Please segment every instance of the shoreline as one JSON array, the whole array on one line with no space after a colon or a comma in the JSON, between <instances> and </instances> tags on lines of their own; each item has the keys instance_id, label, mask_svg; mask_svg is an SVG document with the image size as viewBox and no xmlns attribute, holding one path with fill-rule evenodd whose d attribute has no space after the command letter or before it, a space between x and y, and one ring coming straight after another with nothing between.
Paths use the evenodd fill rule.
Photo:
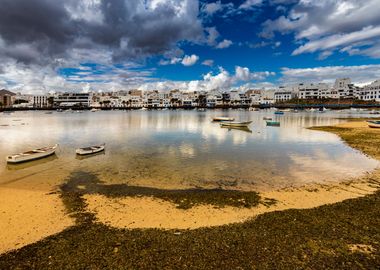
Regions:
<instances>
[{"instance_id":1,"label":"shoreline","mask_svg":"<svg viewBox=\"0 0 380 270\"><path fill-rule=\"evenodd\" d=\"M74 182L75 190L66 189L66 195L61 194L61 198L70 214L70 220L76 219L76 223L61 229L44 239L16 250L0 254L0 268L15 266L21 267L30 262L35 268L61 267L69 263L78 266L94 266L94 260L99 255L107 262L106 267L128 266L132 268L149 268L153 265L162 267L170 265L176 268L182 268L186 265L215 268L253 265L260 258L260 267L269 268L274 260L284 268L299 266L319 269L361 262L362 266L370 268L380 263L380 191L380 167L376 170L358 179L337 184L315 184L302 187L259 193L261 201L253 200L250 207L232 207L231 203L221 206L216 202L213 206L207 198L201 197L201 203L192 205L187 210L178 208L173 202L152 196L107 196L96 192L97 185L91 187L96 189L86 193L86 184ZM310 129L333 132L338 135L349 145L376 159L380 160L380 153L374 143L368 144L369 139L375 142L380 141L380 133L356 122L348 122L331 127L314 127ZM148 220L141 219L141 213L145 214L150 211L156 214L147 214ZM220 254L222 250L231 256L224 257ZM218 246L217 251L210 250L209 246ZM115 262L113 257L124 254ZM265 206L264 199L272 199ZM42 256L49 255L49 260L44 260ZM180 215L189 210L187 217ZM175 226L165 226L165 221ZM157 254L158 247L165 248ZM239 256L239 251L249 256ZM179 253L183 261L177 261ZM148 246L138 243L150 242ZM143 250L146 256L139 256ZM163 219L153 219L154 215ZM363 133L368 135L363 140ZM172 221L177 217L177 223ZM214 223L220 220L224 223ZM87 254L90 246L91 253ZM148 224L155 226L141 226Z\"/></svg>"},{"instance_id":2,"label":"shoreline","mask_svg":"<svg viewBox=\"0 0 380 270\"><path fill-rule=\"evenodd\" d=\"M367 102L361 103L360 102L356 103L323 103L319 102L311 103L286 103L264 104L235 105L234 106L228 105L219 105L211 107L203 106L178 106L158 107L148 106L130 107L126 106L118 107L98 107L96 106L80 107L71 106L67 107L50 107L38 108L40 107L32 108L0 108L0 113L2 112L33 111L43 111L70 110L89 111L93 109L97 109L102 111L117 110L125 110L129 111L145 109L150 110L175 110L179 109L190 110L198 109L205 110L217 110L224 109L222 110L235 109L269 109L273 108L284 109L296 109L300 110L314 108L324 108L334 110L351 109L349 108L358 109L380 109L380 103L371 103Z\"/></svg>"}]
</instances>

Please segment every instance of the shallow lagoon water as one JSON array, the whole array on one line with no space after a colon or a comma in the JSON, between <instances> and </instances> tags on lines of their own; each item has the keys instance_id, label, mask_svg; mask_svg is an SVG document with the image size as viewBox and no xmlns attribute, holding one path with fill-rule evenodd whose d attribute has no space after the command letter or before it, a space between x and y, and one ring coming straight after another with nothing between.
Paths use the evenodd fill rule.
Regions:
<instances>
[{"instance_id":1,"label":"shallow lagoon water","mask_svg":"<svg viewBox=\"0 0 380 270\"><path fill-rule=\"evenodd\" d=\"M122 183L163 188L214 187L228 187L257 190L264 190L303 185L309 183L324 183L334 181L342 181L359 176L377 167L378 162L347 146L334 134L309 130L305 127L320 125L333 125L343 121L336 118L370 116L363 113L349 111L320 113L316 112L303 112L297 113L287 112L283 115L275 116L272 110L264 110L256 112L232 110L211 110L204 112L181 110L171 111L131 111L67 112L47 114L42 111L17 112L10 114L0 114L0 185L25 180L58 184L73 171L81 170L97 174L101 180L107 183ZM42 160L16 165L6 165L5 160L6 155L56 143L60 145L56 155ZM225 129L210 120L215 116L229 116L241 121L253 120L249 130ZM75 148L106 142L106 151L101 154L84 158L75 157ZM281 123L281 127L267 127L263 119L266 115Z\"/></svg>"}]
</instances>

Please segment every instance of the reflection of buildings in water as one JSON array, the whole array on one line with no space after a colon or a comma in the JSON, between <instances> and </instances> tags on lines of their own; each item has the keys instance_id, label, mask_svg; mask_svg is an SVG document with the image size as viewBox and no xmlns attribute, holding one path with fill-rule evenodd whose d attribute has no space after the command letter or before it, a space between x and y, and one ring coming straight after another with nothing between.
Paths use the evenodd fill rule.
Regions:
<instances>
[{"instance_id":1,"label":"reflection of buildings in water","mask_svg":"<svg viewBox=\"0 0 380 270\"><path fill-rule=\"evenodd\" d=\"M353 155L353 150L348 149L348 151L342 153L336 154L333 149L326 149L322 151L321 149L316 149L311 153L305 155L293 153L288 156L295 165L290 166L290 175L301 181L310 182L319 182L322 180L348 180L347 178L357 177L368 171L375 169L378 166L379 162L364 155Z\"/></svg>"}]
</instances>

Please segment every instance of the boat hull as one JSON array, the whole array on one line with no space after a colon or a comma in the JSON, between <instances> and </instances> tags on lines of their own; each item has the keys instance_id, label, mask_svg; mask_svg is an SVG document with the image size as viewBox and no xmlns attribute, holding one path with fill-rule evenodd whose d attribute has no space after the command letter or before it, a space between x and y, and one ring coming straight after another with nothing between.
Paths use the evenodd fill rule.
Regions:
<instances>
[{"instance_id":1,"label":"boat hull","mask_svg":"<svg viewBox=\"0 0 380 270\"><path fill-rule=\"evenodd\" d=\"M221 122L234 121L234 118L224 117L217 117L213 118L213 121L216 122Z\"/></svg>"},{"instance_id":2,"label":"boat hull","mask_svg":"<svg viewBox=\"0 0 380 270\"><path fill-rule=\"evenodd\" d=\"M7 164L8 163L14 164L18 163L22 163L31 161L44 158L52 155L55 154L56 149L58 145L54 145L56 146L51 147L47 150L43 152L39 152L33 153L27 155L24 153L23 153L16 155L6 157ZM34 151L36 150L32 150L31 152Z\"/></svg>"},{"instance_id":3,"label":"boat hull","mask_svg":"<svg viewBox=\"0 0 380 270\"><path fill-rule=\"evenodd\" d=\"M231 122L221 123L220 125L224 127L248 127L252 122L253 121L250 121L246 122Z\"/></svg>"},{"instance_id":4,"label":"boat hull","mask_svg":"<svg viewBox=\"0 0 380 270\"><path fill-rule=\"evenodd\" d=\"M268 126L274 126L279 127L280 126L280 122L272 121L267 121L266 124Z\"/></svg>"},{"instance_id":5,"label":"boat hull","mask_svg":"<svg viewBox=\"0 0 380 270\"><path fill-rule=\"evenodd\" d=\"M92 149L86 149L80 148L76 150L76 154L82 156L86 155L90 155L94 154L99 153L105 150L105 145L100 145L102 146L87 147Z\"/></svg>"},{"instance_id":6,"label":"boat hull","mask_svg":"<svg viewBox=\"0 0 380 270\"><path fill-rule=\"evenodd\" d=\"M370 128L380 128L380 122L378 122L368 121L367 123Z\"/></svg>"}]
</instances>

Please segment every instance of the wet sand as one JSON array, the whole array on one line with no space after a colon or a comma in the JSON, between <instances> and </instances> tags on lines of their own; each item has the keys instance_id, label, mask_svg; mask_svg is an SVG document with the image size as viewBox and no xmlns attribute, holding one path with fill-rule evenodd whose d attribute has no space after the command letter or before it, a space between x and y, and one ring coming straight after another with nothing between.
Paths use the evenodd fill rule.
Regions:
<instances>
[{"instance_id":1,"label":"wet sand","mask_svg":"<svg viewBox=\"0 0 380 270\"><path fill-rule=\"evenodd\" d=\"M217 207L209 205L204 205L196 206L185 210L177 208L175 204L158 198L150 197L139 197L109 198L103 195L94 194L88 195L84 195L87 205L87 210L96 214L97 221L116 228L127 228L131 229L138 228L181 229L196 229L202 227L209 227L241 222L246 221L259 215L268 212L279 211L289 209L301 209L317 207L322 205L335 203L345 200L364 196L375 192L380 186L380 182L372 181L375 179L380 179L380 168L374 172L362 178L349 183L345 183L326 185L310 185L299 188L290 188L282 190L259 193L262 197L277 200L275 204L267 205L259 204L257 207L247 208L227 206L223 207Z\"/></svg>"},{"instance_id":2,"label":"wet sand","mask_svg":"<svg viewBox=\"0 0 380 270\"><path fill-rule=\"evenodd\" d=\"M58 194L49 194L42 190L36 190L13 188L0 187L0 253L19 248L42 239L53 234L55 234L70 226L74 225L74 221L66 215L64 206Z\"/></svg>"}]
</instances>

